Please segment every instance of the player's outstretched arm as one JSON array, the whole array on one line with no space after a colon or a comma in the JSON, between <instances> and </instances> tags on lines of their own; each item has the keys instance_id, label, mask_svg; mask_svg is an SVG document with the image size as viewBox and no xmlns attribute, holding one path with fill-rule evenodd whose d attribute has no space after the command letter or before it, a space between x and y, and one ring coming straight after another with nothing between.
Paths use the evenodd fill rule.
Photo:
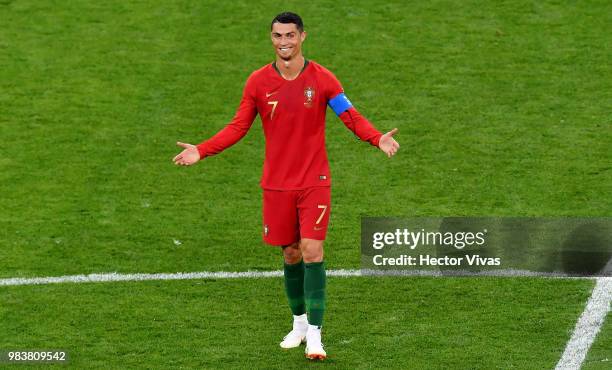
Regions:
<instances>
[{"instance_id":1,"label":"player's outstretched arm","mask_svg":"<svg viewBox=\"0 0 612 370\"><path fill-rule=\"evenodd\" d=\"M176 144L185 149L172 159L176 165L190 166L209 156L215 155L230 147L239 141L249 130L254 120L257 113L255 94L256 89L253 80L253 73L247 81L243 92L243 96L237 111L231 122L209 139L197 145L179 142Z\"/></svg>"},{"instance_id":2,"label":"player's outstretched arm","mask_svg":"<svg viewBox=\"0 0 612 370\"><path fill-rule=\"evenodd\" d=\"M198 150L196 146L188 143L177 142L177 145L185 149L173 158L173 162L177 165L181 165L186 166L192 165L196 163L200 160L200 155Z\"/></svg>"},{"instance_id":3,"label":"player's outstretched arm","mask_svg":"<svg viewBox=\"0 0 612 370\"><path fill-rule=\"evenodd\" d=\"M400 147L399 143L392 137L398 132L398 128L394 128L394 129L384 134L380 138L379 143L379 147L389 158L396 154Z\"/></svg>"},{"instance_id":4,"label":"player's outstretched arm","mask_svg":"<svg viewBox=\"0 0 612 370\"><path fill-rule=\"evenodd\" d=\"M346 126L358 137L362 140L370 143L371 145L376 146L386 154L389 158L396 154L400 146L393 137L399 130L395 128L385 134L381 134L373 125L354 108L343 92L340 92L327 103ZM337 85L334 90L341 90L338 80L334 80Z\"/></svg>"}]
</instances>

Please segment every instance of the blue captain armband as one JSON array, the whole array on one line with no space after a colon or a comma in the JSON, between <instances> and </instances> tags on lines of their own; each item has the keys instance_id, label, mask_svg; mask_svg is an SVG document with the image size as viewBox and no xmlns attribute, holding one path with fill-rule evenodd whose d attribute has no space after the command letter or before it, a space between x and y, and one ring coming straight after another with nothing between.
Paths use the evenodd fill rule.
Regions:
<instances>
[{"instance_id":1,"label":"blue captain armband","mask_svg":"<svg viewBox=\"0 0 612 370\"><path fill-rule=\"evenodd\" d=\"M332 110L336 113L337 116L339 116L344 112L353 106L352 105L352 104L349 100L345 95L344 93L340 93L330 100L329 99L328 104Z\"/></svg>"}]
</instances>

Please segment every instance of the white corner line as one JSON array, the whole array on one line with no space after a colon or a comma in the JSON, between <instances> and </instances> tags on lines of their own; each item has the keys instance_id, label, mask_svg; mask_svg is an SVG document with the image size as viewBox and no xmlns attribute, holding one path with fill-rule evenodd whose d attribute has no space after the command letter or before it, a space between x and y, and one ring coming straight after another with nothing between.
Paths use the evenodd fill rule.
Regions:
<instances>
[{"instance_id":1,"label":"white corner line","mask_svg":"<svg viewBox=\"0 0 612 370\"><path fill-rule=\"evenodd\" d=\"M596 284L587 303L585 308L577 322L571 337L566 346L561 358L556 366L555 370L573 370L580 369L585 360L589 350L602 326L609 311L612 298L612 277L601 277L596 279Z\"/></svg>"}]
</instances>

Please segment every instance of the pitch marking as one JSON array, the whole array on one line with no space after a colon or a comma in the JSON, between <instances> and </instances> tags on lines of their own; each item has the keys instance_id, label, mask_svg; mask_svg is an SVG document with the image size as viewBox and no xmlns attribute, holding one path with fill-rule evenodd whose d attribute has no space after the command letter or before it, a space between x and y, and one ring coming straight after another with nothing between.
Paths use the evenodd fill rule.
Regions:
<instances>
[{"instance_id":1,"label":"pitch marking","mask_svg":"<svg viewBox=\"0 0 612 370\"><path fill-rule=\"evenodd\" d=\"M0 278L0 286L40 285L66 283L84 283L107 282L134 281L165 280L217 279L261 278L278 277L283 276L283 271L277 271L260 271L228 272L224 271L214 272L205 271L201 272L177 273L143 273L125 274L113 272L109 273L97 273L85 275L70 275L53 277L13 278ZM488 276L511 277L539 277L562 278L572 278L562 274L551 273L547 274L520 270L500 270L480 272L458 271L450 271L446 272L423 270L389 270L385 271L369 270L352 270L340 269L340 270L327 270L327 276L347 277L358 276L424 276L435 277L458 276Z\"/></svg>"},{"instance_id":2,"label":"pitch marking","mask_svg":"<svg viewBox=\"0 0 612 370\"><path fill-rule=\"evenodd\" d=\"M596 284L583 312L577 322L571 337L567 344L562 356L556 366L556 370L580 369L592 344L601 328L610 309L610 305L612 300L612 277L601 277L596 280Z\"/></svg>"}]
</instances>

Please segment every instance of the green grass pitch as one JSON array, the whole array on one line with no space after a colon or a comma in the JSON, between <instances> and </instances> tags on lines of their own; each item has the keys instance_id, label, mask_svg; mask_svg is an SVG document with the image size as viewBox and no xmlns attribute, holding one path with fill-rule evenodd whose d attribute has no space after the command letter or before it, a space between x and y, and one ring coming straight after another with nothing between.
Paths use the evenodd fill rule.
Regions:
<instances>
[{"instance_id":1,"label":"green grass pitch","mask_svg":"<svg viewBox=\"0 0 612 370\"><path fill-rule=\"evenodd\" d=\"M326 265L334 269L359 267L359 216L611 216L612 81L612 5L605 1L412 2L372 1L255 2L171 1L62 1L0 0L0 278L119 272L234 271L280 269L280 254L261 243L261 192L258 185L265 142L258 118L247 136L234 147L189 169L172 166L176 140L195 143L215 133L232 117L248 73L274 59L267 28L273 15L289 9L303 16L306 29L305 55L334 71L357 108L381 130L399 127L400 153L391 160L354 137L332 113L328 114L327 143L334 183L331 224L326 249ZM257 280L114 283L0 288L0 348L67 348L76 368L302 368L306 365L300 350L283 352L277 346L290 321L279 278ZM330 361L312 366L342 368L553 368L593 287L592 280L373 278L331 278L325 336ZM602 370L612 362L612 327L609 316L583 367Z\"/></svg>"}]
</instances>

